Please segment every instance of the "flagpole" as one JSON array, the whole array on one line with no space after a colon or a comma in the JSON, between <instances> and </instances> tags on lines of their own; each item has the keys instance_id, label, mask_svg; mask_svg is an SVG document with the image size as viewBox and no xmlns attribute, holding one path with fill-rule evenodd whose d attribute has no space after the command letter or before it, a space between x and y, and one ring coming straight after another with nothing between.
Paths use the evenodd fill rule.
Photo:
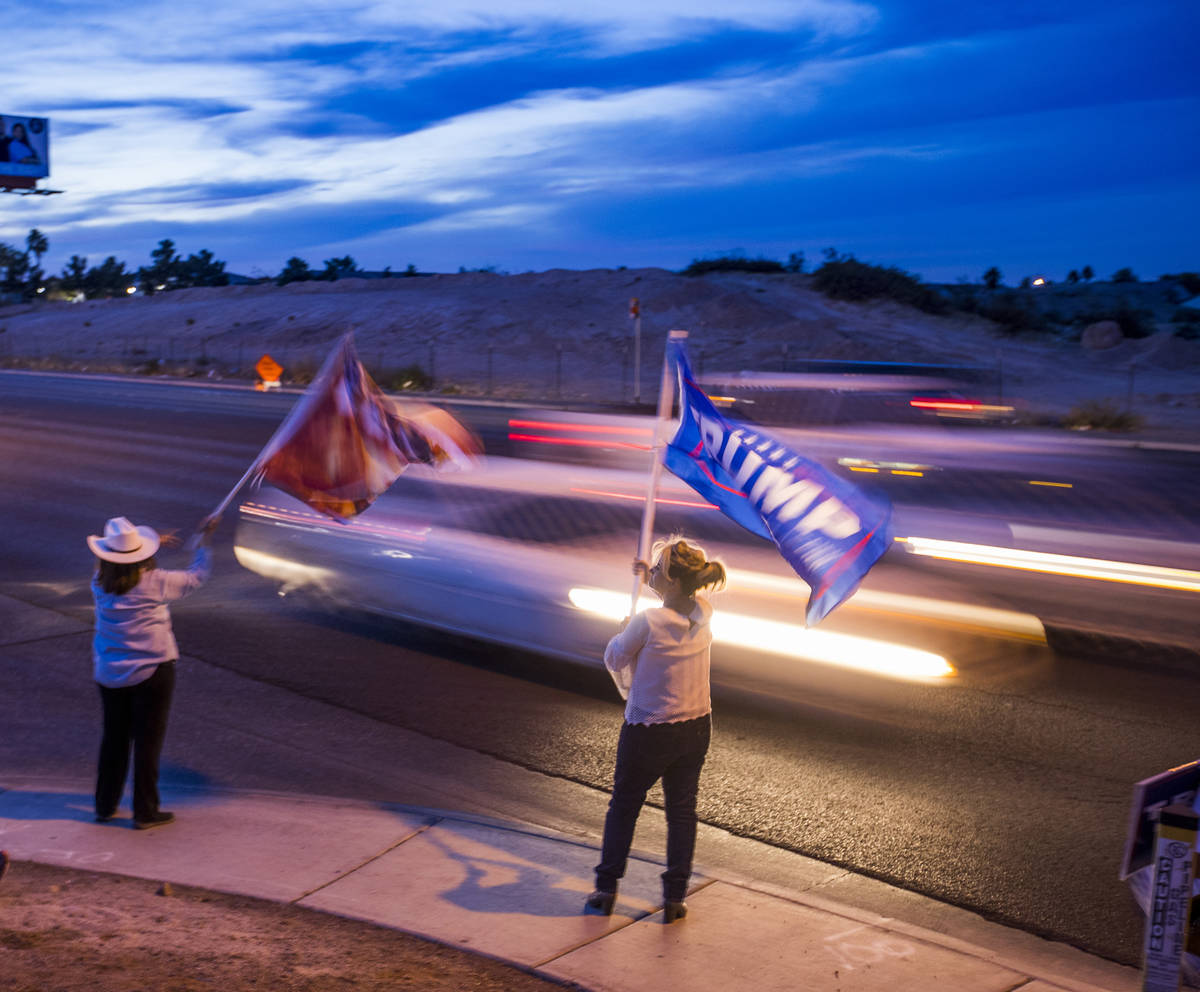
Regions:
<instances>
[{"instance_id":1,"label":"flagpole","mask_svg":"<svg viewBox=\"0 0 1200 992\"><path fill-rule=\"evenodd\" d=\"M652 435L652 456L647 494L644 506L637 555L638 561L647 561L653 532L657 490L662 468L662 451L665 445L663 429L670 417L675 392L672 380L671 343L686 340L689 333L685 330L671 330L668 335L664 358L657 412ZM642 584L642 574L638 572L634 575L630 612L631 617L636 614L638 600Z\"/></svg>"},{"instance_id":2,"label":"flagpole","mask_svg":"<svg viewBox=\"0 0 1200 992\"><path fill-rule=\"evenodd\" d=\"M221 516L240 489L258 472L269 457L274 454L293 425L306 414L314 401L313 397L320 390L315 390L314 386L321 384L332 371L337 361L344 359L348 349L352 349L352 330L341 337L338 347L330 353L312 382L276 430L244 474L205 520ZM191 548L200 531L185 546Z\"/></svg>"}]
</instances>

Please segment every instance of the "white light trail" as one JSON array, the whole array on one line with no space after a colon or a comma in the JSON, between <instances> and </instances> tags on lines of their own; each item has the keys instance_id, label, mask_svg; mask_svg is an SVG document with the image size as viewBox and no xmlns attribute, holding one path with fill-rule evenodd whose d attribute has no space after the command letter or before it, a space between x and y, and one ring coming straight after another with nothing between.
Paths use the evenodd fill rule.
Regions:
<instances>
[{"instance_id":1,"label":"white light trail","mask_svg":"<svg viewBox=\"0 0 1200 992\"><path fill-rule=\"evenodd\" d=\"M909 552L945 560L1012 568L1058 575L1142 585L1200 593L1200 572L1157 566L1025 550L972 544L917 537L903 537L896 540L907 545Z\"/></svg>"},{"instance_id":2,"label":"white light trail","mask_svg":"<svg viewBox=\"0 0 1200 992\"><path fill-rule=\"evenodd\" d=\"M716 610L712 620L713 641L749 648L753 650L898 678L917 680L946 678L956 674L955 669L940 655L909 647L851 635L816 630L788 623ZM572 604L582 610L619 622L628 614L629 595L615 591L577 587L569 590L568 596ZM644 596L639 601L639 610L656 605L656 601Z\"/></svg>"}]
</instances>

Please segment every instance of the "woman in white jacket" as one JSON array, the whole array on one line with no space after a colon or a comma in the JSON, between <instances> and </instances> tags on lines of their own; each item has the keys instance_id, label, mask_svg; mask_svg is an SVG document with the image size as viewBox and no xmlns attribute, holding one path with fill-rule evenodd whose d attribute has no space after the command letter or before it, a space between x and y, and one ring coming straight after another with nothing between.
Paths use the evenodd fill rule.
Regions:
<instances>
[{"instance_id":1,"label":"woman in white jacket","mask_svg":"<svg viewBox=\"0 0 1200 992\"><path fill-rule=\"evenodd\" d=\"M108 520L103 535L88 537L88 545L99 561L91 584L96 613L93 646L94 675L103 704L103 729L95 794L95 819L105 823L115 816L125 785L132 747L134 770L133 797L133 826L142 830L173 822L174 814L160 809L157 784L160 758L175 681L175 662L178 656L168 605L202 585L211 572L211 556L205 543L220 520L212 517L204 522L193 560L186 570L157 569L154 556L163 540L151 527L133 525L124 516Z\"/></svg>"},{"instance_id":2,"label":"woman in white jacket","mask_svg":"<svg viewBox=\"0 0 1200 992\"><path fill-rule=\"evenodd\" d=\"M712 608L696 591L725 585L725 569L720 562L709 560L701 548L677 538L654 545L652 567L635 560L634 571L643 573L649 586L663 599L663 606L646 610L623 622L621 631L607 644L604 661L627 702L619 739L612 797L606 818L601 860L596 869L596 888L587 901L587 908L609 915L613 910L618 882L624 874L638 816L650 786L662 778L667 826L667 870L662 874L665 921L669 923L686 915L685 897L691 873L697 825L696 807L699 778L711 735L710 658Z\"/></svg>"}]
</instances>

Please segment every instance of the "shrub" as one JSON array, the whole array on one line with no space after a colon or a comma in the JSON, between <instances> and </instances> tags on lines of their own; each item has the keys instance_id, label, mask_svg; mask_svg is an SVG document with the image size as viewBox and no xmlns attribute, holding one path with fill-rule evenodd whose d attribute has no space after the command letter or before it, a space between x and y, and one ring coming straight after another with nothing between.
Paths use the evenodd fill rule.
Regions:
<instances>
[{"instance_id":1,"label":"shrub","mask_svg":"<svg viewBox=\"0 0 1200 992\"><path fill-rule=\"evenodd\" d=\"M1111 400L1095 400L1082 403L1072 408L1063 421L1063 426L1076 430L1094 429L1125 432L1138 429L1143 422L1141 417L1119 406Z\"/></svg>"},{"instance_id":2,"label":"shrub","mask_svg":"<svg viewBox=\"0 0 1200 992\"><path fill-rule=\"evenodd\" d=\"M948 303L938 292L923 284L919 278L894 267L883 267L860 262L851 256L840 256L827 251L825 262L815 271L814 286L830 298L854 301L884 298L913 306L928 313L941 314L948 310Z\"/></svg>"},{"instance_id":3,"label":"shrub","mask_svg":"<svg viewBox=\"0 0 1200 992\"><path fill-rule=\"evenodd\" d=\"M1118 270L1111 276L1111 281L1115 283L1126 283L1137 282L1138 278L1130 267L1126 267Z\"/></svg>"},{"instance_id":4,"label":"shrub","mask_svg":"<svg viewBox=\"0 0 1200 992\"><path fill-rule=\"evenodd\" d=\"M1178 282L1191 296L1200 295L1200 274L1193 272L1184 272L1175 274L1168 274L1161 277L1162 280L1173 280Z\"/></svg>"},{"instance_id":5,"label":"shrub","mask_svg":"<svg viewBox=\"0 0 1200 992\"><path fill-rule=\"evenodd\" d=\"M759 273L781 273L787 271L781 262L765 258L751 259L740 256L726 255L708 259L694 259L680 274L687 276L699 276L710 272L727 271L735 271Z\"/></svg>"},{"instance_id":6,"label":"shrub","mask_svg":"<svg viewBox=\"0 0 1200 992\"><path fill-rule=\"evenodd\" d=\"M1192 308L1181 307L1176 310L1172 317L1172 323L1175 324L1174 335L1187 340L1195 340L1200 337L1200 310Z\"/></svg>"},{"instance_id":7,"label":"shrub","mask_svg":"<svg viewBox=\"0 0 1200 992\"><path fill-rule=\"evenodd\" d=\"M1046 320L1038 310L1031 306L1029 300L1015 292L1008 291L980 304L977 313L999 324L1003 333L1016 334L1025 331L1041 332L1047 330Z\"/></svg>"}]
</instances>

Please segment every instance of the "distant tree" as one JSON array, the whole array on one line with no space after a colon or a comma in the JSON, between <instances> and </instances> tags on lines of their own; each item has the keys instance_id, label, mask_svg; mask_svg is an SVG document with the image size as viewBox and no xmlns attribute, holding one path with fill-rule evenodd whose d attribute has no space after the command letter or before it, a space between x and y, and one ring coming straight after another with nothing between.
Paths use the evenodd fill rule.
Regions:
<instances>
[{"instance_id":1,"label":"distant tree","mask_svg":"<svg viewBox=\"0 0 1200 992\"><path fill-rule=\"evenodd\" d=\"M327 259L324 263L325 268L318 278L329 281L333 281L353 275L358 271L355 261L350 255L344 257Z\"/></svg>"},{"instance_id":2,"label":"distant tree","mask_svg":"<svg viewBox=\"0 0 1200 992\"><path fill-rule=\"evenodd\" d=\"M1124 283L1137 282L1138 278L1130 267L1125 267L1116 271L1111 277L1111 281L1115 283Z\"/></svg>"},{"instance_id":3,"label":"distant tree","mask_svg":"<svg viewBox=\"0 0 1200 992\"><path fill-rule=\"evenodd\" d=\"M1001 285L1003 277L1001 271L995 266L993 266L983 273L982 279L986 288L990 290L995 290Z\"/></svg>"},{"instance_id":4,"label":"distant tree","mask_svg":"<svg viewBox=\"0 0 1200 992\"><path fill-rule=\"evenodd\" d=\"M1085 265L1081 271L1081 276L1085 282L1090 282L1094 275L1094 269L1089 265Z\"/></svg>"},{"instance_id":5,"label":"distant tree","mask_svg":"<svg viewBox=\"0 0 1200 992\"><path fill-rule=\"evenodd\" d=\"M1072 284L1077 284L1080 280L1080 274L1077 270L1071 269L1067 276L1067 281Z\"/></svg>"},{"instance_id":6,"label":"distant tree","mask_svg":"<svg viewBox=\"0 0 1200 992\"><path fill-rule=\"evenodd\" d=\"M222 286L229 284L229 278L225 270L226 262L215 259L213 252L202 248L198 253L193 253L177 265L177 284L178 288L189 287Z\"/></svg>"},{"instance_id":7,"label":"distant tree","mask_svg":"<svg viewBox=\"0 0 1200 992\"><path fill-rule=\"evenodd\" d=\"M30 259L28 251L23 252L8 244L0 244L0 267L4 268L5 272L3 280L0 284L5 292L11 294L19 293L24 295L26 288L26 280L30 267Z\"/></svg>"},{"instance_id":8,"label":"distant tree","mask_svg":"<svg viewBox=\"0 0 1200 992\"><path fill-rule=\"evenodd\" d=\"M733 271L759 273L782 273L786 268L778 261L764 258L752 259L736 255L723 255L715 258L701 259L693 259L681 273L686 276L699 276L711 272Z\"/></svg>"},{"instance_id":9,"label":"distant tree","mask_svg":"<svg viewBox=\"0 0 1200 992\"><path fill-rule=\"evenodd\" d=\"M1031 288L1032 280L1030 276L1026 276L1021 279L1019 286L1023 289Z\"/></svg>"},{"instance_id":10,"label":"distant tree","mask_svg":"<svg viewBox=\"0 0 1200 992\"><path fill-rule=\"evenodd\" d=\"M284 268L276 280L278 285L282 286L292 282L298 282L307 281L313 279L313 274L307 262L296 256L289 258Z\"/></svg>"},{"instance_id":11,"label":"distant tree","mask_svg":"<svg viewBox=\"0 0 1200 992\"><path fill-rule=\"evenodd\" d=\"M806 259L803 252L793 252L788 255L788 260L785 266L786 271L793 273L803 273L806 263Z\"/></svg>"},{"instance_id":12,"label":"distant tree","mask_svg":"<svg viewBox=\"0 0 1200 992\"><path fill-rule=\"evenodd\" d=\"M884 267L860 262L851 255L825 261L814 273L814 285L817 290L834 299L857 301L884 298L907 304L929 313L944 313L948 308L947 300L933 288L923 284L919 278L894 267Z\"/></svg>"},{"instance_id":13,"label":"distant tree","mask_svg":"<svg viewBox=\"0 0 1200 992\"><path fill-rule=\"evenodd\" d=\"M388 279L393 277L393 273L390 265L384 268L381 273L381 278Z\"/></svg>"},{"instance_id":14,"label":"distant tree","mask_svg":"<svg viewBox=\"0 0 1200 992\"><path fill-rule=\"evenodd\" d=\"M26 244L27 250L35 256L35 265L40 268L40 262L42 257L49 247L49 242L47 237L39 230L35 228L29 231L26 240Z\"/></svg>"},{"instance_id":15,"label":"distant tree","mask_svg":"<svg viewBox=\"0 0 1200 992\"><path fill-rule=\"evenodd\" d=\"M1200 295L1200 273L1192 272L1182 272L1174 274L1164 274L1161 279L1166 280L1170 280L1178 282L1186 292L1193 296Z\"/></svg>"},{"instance_id":16,"label":"distant tree","mask_svg":"<svg viewBox=\"0 0 1200 992\"><path fill-rule=\"evenodd\" d=\"M402 274L405 277L414 277L420 274L419 273L415 265L411 263L409 263Z\"/></svg>"},{"instance_id":17,"label":"distant tree","mask_svg":"<svg viewBox=\"0 0 1200 992\"><path fill-rule=\"evenodd\" d=\"M158 291L176 288L179 280L182 259L176 251L174 242L170 239L162 239L151 253L151 265L139 267L136 274L137 281L144 293L151 295Z\"/></svg>"},{"instance_id":18,"label":"distant tree","mask_svg":"<svg viewBox=\"0 0 1200 992\"><path fill-rule=\"evenodd\" d=\"M73 293L83 291L87 269L87 258L76 254L71 256L62 273L62 285L63 289Z\"/></svg>"},{"instance_id":19,"label":"distant tree","mask_svg":"<svg viewBox=\"0 0 1200 992\"><path fill-rule=\"evenodd\" d=\"M89 269L84 279L84 294L89 298L124 296L133 279L133 274L126 271L125 263L121 262L114 256L108 256L100 266Z\"/></svg>"}]
</instances>

